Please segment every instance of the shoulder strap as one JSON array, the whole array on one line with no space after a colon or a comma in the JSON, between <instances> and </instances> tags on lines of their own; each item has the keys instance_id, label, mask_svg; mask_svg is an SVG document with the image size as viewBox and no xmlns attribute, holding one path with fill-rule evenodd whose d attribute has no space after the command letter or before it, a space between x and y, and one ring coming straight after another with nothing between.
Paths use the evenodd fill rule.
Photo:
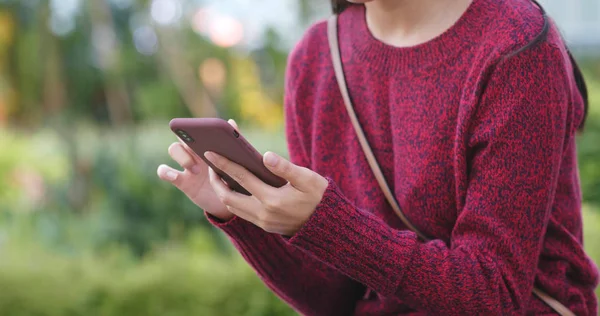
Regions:
<instances>
[{"instance_id":1,"label":"shoulder strap","mask_svg":"<svg viewBox=\"0 0 600 316\"><path fill-rule=\"evenodd\" d=\"M416 228L403 213L398 203L385 178L369 144L355 112L348 90L342 63L339 45L337 27L337 15L332 15L328 21L328 36L330 51L336 77L343 100L353 126L367 160L377 181L387 200L395 212L408 229L416 233L418 237L425 241L431 240ZM534 288L532 292L548 305L561 316L574 316L575 314L562 304L538 288Z\"/></svg>"},{"instance_id":2,"label":"shoulder strap","mask_svg":"<svg viewBox=\"0 0 600 316\"><path fill-rule=\"evenodd\" d=\"M409 229L417 234L422 240L429 240L426 236L419 231L405 216L401 210L396 200L394 195L390 189L384 176L366 138L353 107L347 87L341 59L337 34L337 15L333 15L328 22L328 36L332 59L335 73L342 96L347 110L365 155L378 183L382 190L386 198L395 212L401 220Z\"/></svg>"}]
</instances>

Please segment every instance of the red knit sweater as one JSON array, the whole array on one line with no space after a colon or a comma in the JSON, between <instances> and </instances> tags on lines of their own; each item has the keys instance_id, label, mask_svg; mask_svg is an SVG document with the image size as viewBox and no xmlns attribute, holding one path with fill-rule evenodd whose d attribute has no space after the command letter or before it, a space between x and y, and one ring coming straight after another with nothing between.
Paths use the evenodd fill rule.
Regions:
<instances>
[{"instance_id":1,"label":"red knit sweater","mask_svg":"<svg viewBox=\"0 0 600 316\"><path fill-rule=\"evenodd\" d=\"M239 218L216 224L228 234L239 251L270 288L303 315L388 315L411 314L458 315L548 314L552 310L531 293L535 284L579 315L597 315L597 302L593 292L598 282L598 270L584 252L582 244L581 195L576 161L575 134L583 113L582 99L577 91L564 45L554 25L546 40L510 58L504 58L533 40L540 32L544 21L538 9L528 0L476 0L458 22L444 34L424 44L409 48L393 48L374 39L367 29L364 6L354 6L342 13L339 22L341 47L349 88L361 123L386 176L407 218L434 241L425 243L406 230L385 199L367 163L346 112L334 76L324 22L312 27L291 54L287 76L286 107L287 131L291 160L330 178L330 185L313 215L295 236L289 239L266 232Z\"/></svg>"}]
</instances>

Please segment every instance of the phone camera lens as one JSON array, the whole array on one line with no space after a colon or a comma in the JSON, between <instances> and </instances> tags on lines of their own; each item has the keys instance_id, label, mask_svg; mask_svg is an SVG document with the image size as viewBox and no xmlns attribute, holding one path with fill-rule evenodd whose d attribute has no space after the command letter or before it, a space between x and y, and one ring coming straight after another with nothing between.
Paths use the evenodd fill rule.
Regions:
<instances>
[{"instance_id":1,"label":"phone camera lens","mask_svg":"<svg viewBox=\"0 0 600 316\"><path fill-rule=\"evenodd\" d=\"M240 135L235 129L233 133L236 138L239 138Z\"/></svg>"},{"instance_id":2,"label":"phone camera lens","mask_svg":"<svg viewBox=\"0 0 600 316\"><path fill-rule=\"evenodd\" d=\"M189 136L185 131L181 130L177 130L176 133L185 141L189 143L195 142L194 141L194 139Z\"/></svg>"}]
</instances>

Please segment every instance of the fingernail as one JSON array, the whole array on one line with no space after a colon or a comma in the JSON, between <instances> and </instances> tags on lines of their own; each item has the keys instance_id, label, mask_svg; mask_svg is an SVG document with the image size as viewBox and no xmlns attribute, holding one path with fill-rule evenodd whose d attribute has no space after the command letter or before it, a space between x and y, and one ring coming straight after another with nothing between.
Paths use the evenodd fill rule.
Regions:
<instances>
[{"instance_id":1,"label":"fingernail","mask_svg":"<svg viewBox=\"0 0 600 316\"><path fill-rule=\"evenodd\" d=\"M202 171L202 167L198 165L196 165L192 167L191 170L193 174L198 174Z\"/></svg>"},{"instance_id":2,"label":"fingernail","mask_svg":"<svg viewBox=\"0 0 600 316\"><path fill-rule=\"evenodd\" d=\"M170 181L175 181L177 179L178 175L176 172L172 171L167 171L166 174L166 178Z\"/></svg>"},{"instance_id":3,"label":"fingernail","mask_svg":"<svg viewBox=\"0 0 600 316\"><path fill-rule=\"evenodd\" d=\"M238 127L237 122L235 120L231 119L230 119L228 121L230 125L234 126L233 127L237 129Z\"/></svg>"},{"instance_id":4,"label":"fingernail","mask_svg":"<svg viewBox=\"0 0 600 316\"><path fill-rule=\"evenodd\" d=\"M216 155L214 153L210 152L206 152L204 153L205 159L206 157L209 161L214 162L215 158L216 160Z\"/></svg>"},{"instance_id":5,"label":"fingernail","mask_svg":"<svg viewBox=\"0 0 600 316\"><path fill-rule=\"evenodd\" d=\"M274 168L277 164L279 160L279 157L275 154L270 152L265 155L265 163L270 166Z\"/></svg>"}]
</instances>

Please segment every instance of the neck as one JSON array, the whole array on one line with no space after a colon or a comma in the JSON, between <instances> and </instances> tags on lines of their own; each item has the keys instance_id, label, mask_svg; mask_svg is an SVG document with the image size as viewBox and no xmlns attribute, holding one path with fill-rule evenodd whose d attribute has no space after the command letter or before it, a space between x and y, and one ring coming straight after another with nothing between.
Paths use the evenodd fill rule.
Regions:
<instances>
[{"instance_id":1,"label":"neck","mask_svg":"<svg viewBox=\"0 0 600 316\"><path fill-rule=\"evenodd\" d=\"M375 38L389 45L400 47L405 47L417 45L428 41L439 35L456 23L469 6L475 0L448 0L444 1L436 0L377 0L365 4L366 8L366 18L369 29Z\"/></svg>"}]
</instances>

